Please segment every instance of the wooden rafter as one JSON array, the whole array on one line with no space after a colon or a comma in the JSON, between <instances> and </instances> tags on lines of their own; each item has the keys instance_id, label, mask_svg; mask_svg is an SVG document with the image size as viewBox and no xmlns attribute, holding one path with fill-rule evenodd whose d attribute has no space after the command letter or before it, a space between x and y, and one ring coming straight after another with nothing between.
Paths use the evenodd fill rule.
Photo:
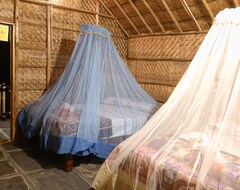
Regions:
<instances>
[{"instance_id":1,"label":"wooden rafter","mask_svg":"<svg viewBox=\"0 0 240 190\"><path fill-rule=\"evenodd\" d=\"M172 19L176 26L180 32L184 32L183 31L176 19L169 7L165 0L161 0L165 8Z\"/></svg>"},{"instance_id":2,"label":"wooden rafter","mask_svg":"<svg viewBox=\"0 0 240 190\"><path fill-rule=\"evenodd\" d=\"M124 10L118 2L117 0L113 0L116 5L117 5L120 10L124 15L127 19L131 25L138 34L140 34L140 32L139 31L133 23Z\"/></svg>"},{"instance_id":3,"label":"wooden rafter","mask_svg":"<svg viewBox=\"0 0 240 190\"><path fill-rule=\"evenodd\" d=\"M96 0L96 25L99 25L99 0Z\"/></svg>"},{"instance_id":4,"label":"wooden rafter","mask_svg":"<svg viewBox=\"0 0 240 190\"><path fill-rule=\"evenodd\" d=\"M191 18L195 23L198 29L198 31L202 31L202 30L200 26L192 13L190 9L185 0L180 0L180 1L183 6L185 10L189 15Z\"/></svg>"},{"instance_id":5,"label":"wooden rafter","mask_svg":"<svg viewBox=\"0 0 240 190\"><path fill-rule=\"evenodd\" d=\"M57 8L69 10L78 12L83 13L92 14L90 15L95 15L98 14L94 11L91 11L77 8L69 6L56 3L55 3L51 1L47 2L49 1L35 0L20 0L18 1L25 2L41 5L44 5L51 6L55 8ZM102 14L100 12L99 16L112 19L116 19L116 17L108 15Z\"/></svg>"},{"instance_id":6,"label":"wooden rafter","mask_svg":"<svg viewBox=\"0 0 240 190\"><path fill-rule=\"evenodd\" d=\"M239 7L239 4L238 0L233 0L233 2L235 7Z\"/></svg>"},{"instance_id":7,"label":"wooden rafter","mask_svg":"<svg viewBox=\"0 0 240 190\"><path fill-rule=\"evenodd\" d=\"M142 21L149 31L149 32L153 34L153 32L147 23L144 19L141 14L138 10L137 8L132 1L133 0L128 0L131 5L134 9Z\"/></svg>"},{"instance_id":8,"label":"wooden rafter","mask_svg":"<svg viewBox=\"0 0 240 190\"><path fill-rule=\"evenodd\" d=\"M103 0L99 0L100 2L108 13L112 16L115 16L113 14L105 4L105 3L101 1ZM129 37L129 34L128 33L117 19L116 21L117 23L127 37Z\"/></svg>"},{"instance_id":9,"label":"wooden rafter","mask_svg":"<svg viewBox=\"0 0 240 190\"><path fill-rule=\"evenodd\" d=\"M161 29L164 33L165 31L165 30L159 20L159 19L153 11L152 9L146 1L147 0L141 0L143 1L145 5L148 9L156 21L158 25Z\"/></svg>"},{"instance_id":10,"label":"wooden rafter","mask_svg":"<svg viewBox=\"0 0 240 190\"><path fill-rule=\"evenodd\" d=\"M207 2L205 1L207 0L202 0L202 2L204 6L208 12L212 20L214 20L214 15L211 10Z\"/></svg>"}]
</instances>

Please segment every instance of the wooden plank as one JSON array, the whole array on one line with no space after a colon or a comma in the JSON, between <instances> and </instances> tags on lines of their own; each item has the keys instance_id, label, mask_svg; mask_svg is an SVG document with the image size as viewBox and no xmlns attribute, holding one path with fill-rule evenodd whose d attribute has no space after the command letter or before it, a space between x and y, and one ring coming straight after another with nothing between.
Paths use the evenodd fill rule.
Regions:
<instances>
[{"instance_id":1,"label":"wooden plank","mask_svg":"<svg viewBox=\"0 0 240 190\"><path fill-rule=\"evenodd\" d=\"M165 30L159 20L159 19L153 11L152 9L146 1L147 0L142 0L147 8L150 12L154 18L160 28L164 33L165 31Z\"/></svg>"},{"instance_id":2,"label":"wooden plank","mask_svg":"<svg viewBox=\"0 0 240 190\"><path fill-rule=\"evenodd\" d=\"M193 20L196 25L198 29L198 31L203 31L195 18L190 9L185 0L180 0L180 1L183 6L185 10L189 15L192 20Z\"/></svg>"},{"instance_id":3,"label":"wooden plank","mask_svg":"<svg viewBox=\"0 0 240 190\"><path fill-rule=\"evenodd\" d=\"M13 33L13 52L11 52L16 54L13 54L13 58L12 75L12 83L11 102L14 102L11 107L11 138L12 142L16 142L20 140L20 131L17 124L16 123L17 114L18 110L18 98L17 94L18 90L18 85L16 84L18 80L17 81L17 76L19 61L19 44L18 46L19 40L19 19L18 21L19 15L19 0L15 0L14 18L15 22L15 29Z\"/></svg>"},{"instance_id":4,"label":"wooden plank","mask_svg":"<svg viewBox=\"0 0 240 190\"><path fill-rule=\"evenodd\" d=\"M172 12L167 4L165 0L161 0L165 8L172 19L176 26L180 32L184 32L183 31L176 19Z\"/></svg>"},{"instance_id":5,"label":"wooden plank","mask_svg":"<svg viewBox=\"0 0 240 190\"><path fill-rule=\"evenodd\" d=\"M113 0L114 2L123 14L126 18L137 33L140 34L139 30L138 30L134 24L128 16L124 10L118 2L117 0Z\"/></svg>"},{"instance_id":6,"label":"wooden plank","mask_svg":"<svg viewBox=\"0 0 240 190\"><path fill-rule=\"evenodd\" d=\"M214 18L214 15L211 10L207 2L205 1L207 0L202 0L202 2L204 6L208 12L213 22Z\"/></svg>"},{"instance_id":7,"label":"wooden plank","mask_svg":"<svg viewBox=\"0 0 240 190\"><path fill-rule=\"evenodd\" d=\"M134 9L144 24L151 34L153 34L153 31L152 30L144 19L141 14L138 10L137 8L132 1L133 0L128 0L131 5Z\"/></svg>"}]
</instances>

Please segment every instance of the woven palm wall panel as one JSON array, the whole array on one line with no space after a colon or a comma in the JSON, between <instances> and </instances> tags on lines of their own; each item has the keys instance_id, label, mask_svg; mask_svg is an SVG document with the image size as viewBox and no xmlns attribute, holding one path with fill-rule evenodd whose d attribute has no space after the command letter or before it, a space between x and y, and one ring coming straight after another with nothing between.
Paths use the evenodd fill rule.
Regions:
<instances>
[{"instance_id":1,"label":"woven palm wall panel","mask_svg":"<svg viewBox=\"0 0 240 190\"><path fill-rule=\"evenodd\" d=\"M130 38L128 41L128 65L131 71L137 80L147 92L151 95L157 100L161 102L166 102L166 101L181 78L197 51L199 47L205 36L205 34L187 34L185 35L166 35L146 37Z\"/></svg>"},{"instance_id":2,"label":"woven palm wall panel","mask_svg":"<svg viewBox=\"0 0 240 190\"><path fill-rule=\"evenodd\" d=\"M13 22L14 22L14 0L0 0L0 21Z\"/></svg>"},{"instance_id":3,"label":"woven palm wall panel","mask_svg":"<svg viewBox=\"0 0 240 190\"><path fill-rule=\"evenodd\" d=\"M30 1L20 0L16 6L17 12L17 18L16 23L18 24L17 39L18 37L17 56L16 60L17 70L16 76L17 82L17 105L16 109L18 110L41 95L47 89L56 82L61 75L71 54L80 30L80 25L83 23L96 24L96 15L94 14L96 7L96 1L78 0L67 0L49 1L58 5L48 4L48 1ZM125 34L123 33L115 19L110 16L101 16L101 13L105 15L109 14L101 4L99 6L99 25L108 29L112 34L112 39L116 46L121 56L126 60L127 54L127 40ZM11 4L11 0L9 2L3 4Z\"/></svg>"}]
</instances>

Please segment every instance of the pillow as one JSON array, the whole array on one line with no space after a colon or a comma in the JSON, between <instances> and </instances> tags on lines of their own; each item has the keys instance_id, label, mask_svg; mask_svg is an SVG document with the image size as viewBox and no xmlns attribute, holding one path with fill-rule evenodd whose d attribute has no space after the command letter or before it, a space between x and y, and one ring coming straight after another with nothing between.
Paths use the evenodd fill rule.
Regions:
<instances>
[{"instance_id":1,"label":"pillow","mask_svg":"<svg viewBox=\"0 0 240 190\"><path fill-rule=\"evenodd\" d=\"M106 97L108 98L104 99L102 103L105 104L115 105L118 106L129 107L130 102L131 103L130 99L123 98L111 97Z\"/></svg>"}]
</instances>

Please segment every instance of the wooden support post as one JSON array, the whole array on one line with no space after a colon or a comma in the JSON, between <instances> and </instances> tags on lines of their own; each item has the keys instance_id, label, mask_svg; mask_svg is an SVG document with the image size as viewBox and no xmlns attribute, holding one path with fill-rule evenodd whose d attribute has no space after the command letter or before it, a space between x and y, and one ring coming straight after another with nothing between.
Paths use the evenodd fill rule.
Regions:
<instances>
[{"instance_id":1,"label":"wooden support post","mask_svg":"<svg viewBox=\"0 0 240 190\"><path fill-rule=\"evenodd\" d=\"M65 154L64 166L64 170L67 172L71 172L73 169L73 156L70 154Z\"/></svg>"},{"instance_id":2,"label":"wooden support post","mask_svg":"<svg viewBox=\"0 0 240 190\"><path fill-rule=\"evenodd\" d=\"M96 0L96 25L99 25L99 0Z\"/></svg>"}]
</instances>

